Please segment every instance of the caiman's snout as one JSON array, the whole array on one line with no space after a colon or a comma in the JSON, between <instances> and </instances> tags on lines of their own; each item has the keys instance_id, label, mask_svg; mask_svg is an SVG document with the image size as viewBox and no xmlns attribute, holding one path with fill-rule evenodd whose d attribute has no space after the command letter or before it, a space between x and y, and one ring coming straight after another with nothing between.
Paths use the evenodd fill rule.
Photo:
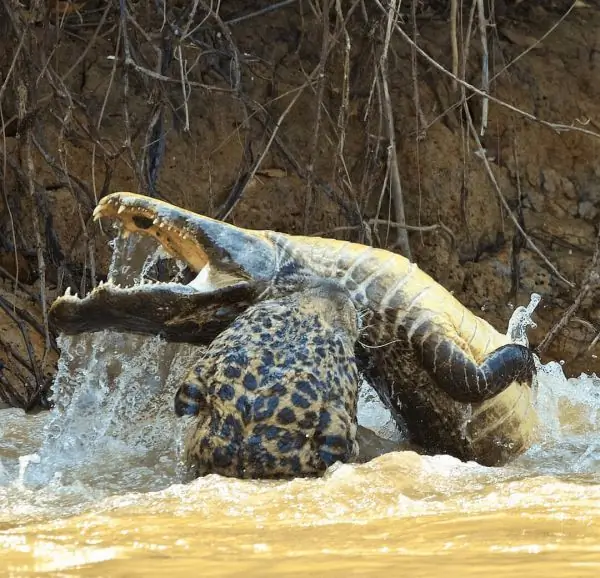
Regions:
<instances>
[{"instance_id":1,"label":"caiman's snout","mask_svg":"<svg viewBox=\"0 0 600 578\"><path fill-rule=\"evenodd\" d=\"M107 218L121 223L123 234L137 233L154 237L167 253L185 264L199 276L187 286L176 283L142 284L125 289L108 282L82 299L66 295L57 299L49 311L51 321L57 329L68 334L106 330L112 330L148 334L160 334L171 341L209 342L254 301L275 275L277 248L264 232L249 231L184 210L156 199L125 192L118 192L103 198L94 211L94 219Z\"/></svg>"},{"instance_id":2,"label":"caiman's snout","mask_svg":"<svg viewBox=\"0 0 600 578\"><path fill-rule=\"evenodd\" d=\"M255 281L267 281L272 279L275 273L277 257L276 247L264 232L247 230L188 211L155 199L127 192L117 192L104 197L99 203L94 212L94 219L109 218L120 222L125 233L137 233L153 236L170 255L186 263L194 272L200 272L208 263L216 271Z\"/></svg>"}]
</instances>

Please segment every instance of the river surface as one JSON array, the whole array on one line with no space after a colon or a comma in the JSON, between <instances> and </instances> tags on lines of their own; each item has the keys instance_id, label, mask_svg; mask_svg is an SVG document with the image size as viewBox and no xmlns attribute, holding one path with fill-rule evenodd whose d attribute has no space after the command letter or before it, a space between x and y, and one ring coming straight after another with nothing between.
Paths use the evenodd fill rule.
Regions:
<instances>
[{"instance_id":1,"label":"river surface","mask_svg":"<svg viewBox=\"0 0 600 578\"><path fill-rule=\"evenodd\" d=\"M544 423L537 446L504 468L487 468L443 456L424 457L410 451L391 451L362 464L337 466L322 479L273 482L231 480L214 475L186 484L179 463L181 424L173 419L163 386L174 387L193 355L193 348L172 346L153 339L104 333L60 340L64 353L57 379L57 407L53 412L31 415L15 410L0 410L0 572L7 576L225 576L388 575L421 576L466 576L497 575L571 577L600 575L600 383L592 376L566 381L557 363L542 368L537 404ZM372 426L386 422L384 411L363 394L360 421ZM378 433L392 438L398 433L388 424Z\"/></svg>"},{"instance_id":2,"label":"river surface","mask_svg":"<svg viewBox=\"0 0 600 578\"><path fill-rule=\"evenodd\" d=\"M489 468L443 456L422 456L403 449L400 433L366 387L361 396L360 422L388 440L370 444L375 457L365 463L333 467L324 478L279 482L232 480L213 475L186 482L179 460L184 421L173 418L172 395L194 358L194 347L166 344L158 339L100 333L60 339L62 354L54 389L56 404L54 411L26 416L21 410L0 410L0 576L147 576L408 576L492 576L563 577L600 576L600 380L592 375L566 380L557 362L541 367L536 405L543 419L537 444L507 467Z\"/></svg>"}]
</instances>

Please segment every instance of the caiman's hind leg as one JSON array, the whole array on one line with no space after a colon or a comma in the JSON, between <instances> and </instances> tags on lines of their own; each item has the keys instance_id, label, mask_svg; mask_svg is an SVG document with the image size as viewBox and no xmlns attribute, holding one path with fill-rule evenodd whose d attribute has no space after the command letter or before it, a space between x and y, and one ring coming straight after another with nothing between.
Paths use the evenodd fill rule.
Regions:
<instances>
[{"instance_id":1,"label":"caiman's hind leg","mask_svg":"<svg viewBox=\"0 0 600 578\"><path fill-rule=\"evenodd\" d=\"M532 351L527 347L516 344L508 344L500 347L489 354L479 363L468 353L468 346L456 333L454 329L446 326L446 331L439 330L442 324L425 323L409 332L412 344L423 367L429 374L435 384L455 400L465 403L479 403L498 395L513 383L530 385L536 374L535 364ZM436 330L431 330L432 325Z\"/></svg>"}]
</instances>

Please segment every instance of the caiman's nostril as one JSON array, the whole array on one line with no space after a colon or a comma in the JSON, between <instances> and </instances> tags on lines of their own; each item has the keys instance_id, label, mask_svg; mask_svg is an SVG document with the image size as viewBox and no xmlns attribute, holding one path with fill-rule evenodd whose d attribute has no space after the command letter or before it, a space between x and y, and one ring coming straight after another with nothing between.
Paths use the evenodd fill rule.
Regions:
<instances>
[{"instance_id":1,"label":"caiman's nostril","mask_svg":"<svg viewBox=\"0 0 600 578\"><path fill-rule=\"evenodd\" d=\"M140 229L149 229L152 225L153 227L153 219L138 215L134 215L132 219L135 225Z\"/></svg>"}]
</instances>

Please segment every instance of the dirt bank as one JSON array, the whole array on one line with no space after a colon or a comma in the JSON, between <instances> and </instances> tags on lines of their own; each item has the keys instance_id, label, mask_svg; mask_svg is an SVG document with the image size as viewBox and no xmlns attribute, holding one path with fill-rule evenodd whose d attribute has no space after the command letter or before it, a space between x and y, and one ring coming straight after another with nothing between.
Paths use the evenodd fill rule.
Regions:
<instances>
[{"instance_id":1,"label":"dirt bank","mask_svg":"<svg viewBox=\"0 0 600 578\"><path fill-rule=\"evenodd\" d=\"M600 331L598 288L592 285L581 295L594 254L600 209L600 166L597 162L600 139L584 131L600 133L600 17L596 3L497 2L482 31L476 10L470 26L470 5L457 15L455 36L447 3L407 3L397 21L376 2L227 2L217 17L206 13L202 1L193 15L188 2L173 2L159 14L154 2L120 11L119 2L49 3L45 12L11 3L0 9L3 48L0 58L3 138L0 144L4 192L0 221L2 297L15 303L12 278L18 274L24 290L40 295L39 248L44 257L46 298L50 302L68 284L81 294L107 272L107 237L89 219L98 197L115 190L137 190L244 226L351 239L403 252L407 242L389 222L406 218L409 242L412 258L470 308L503 330L515 305L526 304L532 291L543 295L532 343L537 346L575 301L579 305L546 350L545 358L564 359L569 373L600 372L594 339ZM1 311L3 362L22 374L21 382L33 384L27 345L41 366L44 340L35 324L24 323L27 340L10 314ZM42 322L41 304L23 292L16 295L16 304ZM56 360L55 350L38 372L38 382ZM464 93L448 72L454 69L467 85ZM470 88L487 88L494 100L486 100ZM397 162L390 154L392 126Z\"/></svg>"}]
</instances>

